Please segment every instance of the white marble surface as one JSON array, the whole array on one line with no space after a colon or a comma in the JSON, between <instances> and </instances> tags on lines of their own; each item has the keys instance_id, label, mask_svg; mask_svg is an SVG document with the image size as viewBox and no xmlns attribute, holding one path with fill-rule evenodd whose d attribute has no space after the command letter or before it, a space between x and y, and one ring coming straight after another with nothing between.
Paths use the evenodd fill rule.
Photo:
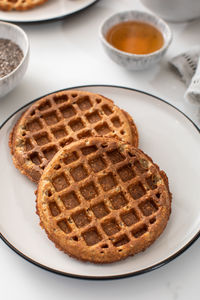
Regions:
<instances>
[{"instance_id":1,"label":"white marble surface","mask_svg":"<svg viewBox=\"0 0 200 300\"><path fill-rule=\"evenodd\" d=\"M174 38L167 54L160 64L151 70L140 72L133 72L123 69L110 60L103 51L98 38L98 29L103 19L115 12L130 9L144 9L139 1L125 0L100 0L97 4L87 10L58 22L22 26L30 38L31 46L31 57L27 73L20 85L12 92L0 100L0 124L4 121L8 116L25 103L48 92L67 87L85 84L110 84L126 86L150 92L172 103L183 111L200 126L200 116L199 109L192 105L185 103L183 96L186 88L177 75L171 71L168 65L168 59L193 45L200 44L199 30L200 26L200 19L189 23L174 24L170 23ZM184 254L165 266L152 272L139 276L116 281L86 281L62 277L43 270L27 262L16 254L0 240L0 264L1 294L0 299L4 300L11 299L49 299L88 299L133 299L142 300L147 299L178 300L199 299L199 285L200 268L199 249L200 243L198 239Z\"/></svg>"}]
</instances>

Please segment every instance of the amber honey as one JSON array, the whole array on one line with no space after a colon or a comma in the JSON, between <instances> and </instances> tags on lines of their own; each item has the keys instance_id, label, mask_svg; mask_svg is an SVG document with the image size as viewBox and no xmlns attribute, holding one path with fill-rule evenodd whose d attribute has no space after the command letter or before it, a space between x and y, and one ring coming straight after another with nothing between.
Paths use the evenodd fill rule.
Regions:
<instances>
[{"instance_id":1,"label":"amber honey","mask_svg":"<svg viewBox=\"0 0 200 300\"><path fill-rule=\"evenodd\" d=\"M162 33L158 29L151 25L146 23L134 21L126 21L113 26L108 32L106 36L107 41L113 46L118 49L122 51L134 54L148 54L154 52L158 50L162 47L164 43L164 39Z\"/></svg>"}]
</instances>

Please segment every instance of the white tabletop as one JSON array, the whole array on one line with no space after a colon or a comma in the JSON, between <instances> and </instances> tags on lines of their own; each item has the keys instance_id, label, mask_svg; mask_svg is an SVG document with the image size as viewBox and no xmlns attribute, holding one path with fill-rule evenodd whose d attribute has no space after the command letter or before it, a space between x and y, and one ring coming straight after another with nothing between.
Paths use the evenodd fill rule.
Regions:
<instances>
[{"instance_id":1,"label":"white tabletop","mask_svg":"<svg viewBox=\"0 0 200 300\"><path fill-rule=\"evenodd\" d=\"M84 11L58 22L28 25L22 26L28 35L31 43L31 56L28 70L21 84L8 95L0 100L0 123L21 106L34 99L49 92L68 87L91 84L107 84L125 86L149 92L166 100L176 106L189 116L199 127L200 123L200 114L198 109L193 105L186 103L183 96L186 88L177 75L170 69L168 62L170 58L194 45L200 43L199 29L200 25L200 20L186 23L170 24L174 36L172 44L167 54L160 64L152 69L141 72L133 72L125 70L110 60L103 51L98 36L98 29L103 19L117 11L132 9L145 9L138 0L123 0L119 1L113 0L100 0L96 4ZM29 263L16 254L0 240L0 261L1 299L49 299L108 299L148 299L177 300L199 299L198 287L200 272L199 248L200 243L198 239L185 253L160 269L135 277L123 279L116 281L95 281L72 279L54 274L41 269Z\"/></svg>"}]
</instances>

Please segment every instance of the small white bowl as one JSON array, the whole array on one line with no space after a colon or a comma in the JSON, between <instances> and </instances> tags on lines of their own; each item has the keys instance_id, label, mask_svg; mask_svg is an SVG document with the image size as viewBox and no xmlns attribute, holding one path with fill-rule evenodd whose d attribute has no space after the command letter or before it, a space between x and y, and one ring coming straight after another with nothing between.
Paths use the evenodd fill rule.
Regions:
<instances>
[{"instance_id":1,"label":"small white bowl","mask_svg":"<svg viewBox=\"0 0 200 300\"><path fill-rule=\"evenodd\" d=\"M186 21L195 19L200 17L200 1L198 0L145 0L141 0L142 3L148 8L166 20L176 22L184 22Z\"/></svg>"},{"instance_id":2,"label":"small white bowl","mask_svg":"<svg viewBox=\"0 0 200 300\"><path fill-rule=\"evenodd\" d=\"M145 12L139 11L126 11L117 13L106 19L103 23L100 28L100 39L105 50L109 57L114 61L120 65L128 69L133 70L142 70L150 67L154 65L159 62L167 50L171 42L172 38L172 33L167 23L158 17L154 15ZM135 21L144 22L148 24L152 25L158 29L162 34L164 38L164 44L162 48L156 51L149 54L144 54L140 55L136 54L132 54L127 52L121 51L114 47L109 43L108 43L106 39L106 35L110 28L117 24L127 21Z\"/></svg>"},{"instance_id":3,"label":"small white bowl","mask_svg":"<svg viewBox=\"0 0 200 300\"><path fill-rule=\"evenodd\" d=\"M29 58L29 42L28 38L26 34L20 27L13 24L4 22L0 22L0 40L1 38L5 39L9 39L20 47L24 55L19 65L12 72L1 78L0 79L0 97L4 96L17 86L23 77L27 69Z\"/></svg>"}]
</instances>

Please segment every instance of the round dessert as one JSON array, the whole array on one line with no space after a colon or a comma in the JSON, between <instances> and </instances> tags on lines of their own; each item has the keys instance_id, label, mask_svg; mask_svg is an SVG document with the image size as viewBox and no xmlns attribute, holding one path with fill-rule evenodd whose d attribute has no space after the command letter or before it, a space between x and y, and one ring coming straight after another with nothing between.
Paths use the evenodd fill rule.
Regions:
<instances>
[{"instance_id":1,"label":"round dessert","mask_svg":"<svg viewBox=\"0 0 200 300\"><path fill-rule=\"evenodd\" d=\"M49 0L0 0L0 10L9 11L13 10L22 11L31 9L48 1Z\"/></svg>"},{"instance_id":2,"label":"round dessert","mask_svg":"<svg viewBox=\"0 0 200 300\"><path fill-rule=\"evenodd\" d=\"M54 242L57 248L80 260L96 263L108 263L118 261L142 251L148 247L160 236L167 224L171 210L171 195L166 174L145 154L140 150L113 138L91 137L73 143L60 150L54 157L44 171L38 185L36 205L41 225L45 230L50 240Z\"/></svg>"},{"instance_id":3,"label":"round dessert","mask_svg":"<svg viewBox=\"0 0 200 300\"><path fill-rule=\"evenodd\" d=\"M47 164L60 149L73 141L90 136L114 136L137 147L138 145L138 136L137 129L131 117L125 112L120 109L110 100L100 95L83 91L67 90L57 93L51 94L39 100L30 106L27 111L23 114L14 127L11 133L9 142L14 163L17 168L34 182L38 182L43 171Z\"/></svg>"}]
</instances>

